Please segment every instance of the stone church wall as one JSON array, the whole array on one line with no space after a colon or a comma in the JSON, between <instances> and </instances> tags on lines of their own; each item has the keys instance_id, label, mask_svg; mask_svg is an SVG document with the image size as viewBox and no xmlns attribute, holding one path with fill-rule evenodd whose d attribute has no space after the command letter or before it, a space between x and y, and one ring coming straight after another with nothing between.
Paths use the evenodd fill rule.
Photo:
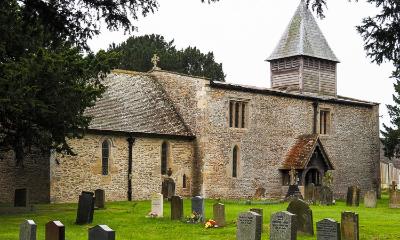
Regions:
<instances>
[{"instance_id":1,"label":"stone church wall","mask_svg":"<svg viewBox=\"0 0 400 240\"><path fill-rule=\"evenodd\" d=\"M15 191L17 189L21 189L26 188L28 192L28 201L31 203L49 203L49 154L44 154L33 149L32 152L26 155L24 161L24 167L15 167L15 158L14 151L0 152L0 204L13 204Z\"/></svg>"},{"instance_id":2,"label":"stone church wall","mask_svg":"<svg viewBox=\"0 0 400 240\"><path fill-rule=\"evenodd\" d=\"M99 188L105 190L106 198L107 201L126 201L128 188L128 146L127 137L123 136L115 136L88 134L82 139L71 140L70 143L78 156L63 156L59 155L53 158L51 162L51 202L76 202L81 191L93 191ZM136 138L133 148L132 199L137 200L149 199L152 194L156 192L161 192L161 185L162 181L161 170L161 149L162 139L148 138ZM192 143L188 141L172 140L166 140L169 146L169 166L174 171L172 176L177 184L176 190L178 194L186 195L190 195L190 189L182 189L182 179L183 173L187 175L190 181L191 175L190 171L193 157L193 150ZM102 175L101 145L106 138L111 142L111 146L109 162L109 175Z\"/></svg>"}]
</instances>

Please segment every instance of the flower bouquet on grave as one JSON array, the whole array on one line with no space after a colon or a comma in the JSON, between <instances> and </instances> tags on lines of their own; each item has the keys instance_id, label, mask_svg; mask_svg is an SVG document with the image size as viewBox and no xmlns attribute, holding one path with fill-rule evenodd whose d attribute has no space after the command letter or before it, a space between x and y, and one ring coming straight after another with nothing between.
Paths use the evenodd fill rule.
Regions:
<instances>
[{"instance_id":1,"label":"flower bouquet on grave","mask_svg":"<svg viewBox=\"0 0 400 240\"><path fill-rule=\"evenodd\" d=\"M149 212L146 217L149 218L157 218L158 216L158 214L154 212Z\"/></svg>"},{"instance_id":2,"label":"flower bouquet on grave","mask_svg":"<svg viewBox=\"0 0 400 240\"><path fill-rule=\"evenodd\" d=\"M202 221L202 215L194 211L194 213L193 211L190 217L189 215L186 219L186 222L189 223L194 223L192 224L199 223Z\"/></svg>"},{"instance_id":3,"label":"flower bouquet on grave","mask_svg":"<svg viewBox=\"0 0 400 240\"><path fill-rule=\"evenodd\" d=\"M218 227L217 222L211 219L209 219L205 224L205 228L218 228L219 226Z\"/></svg>"}]
</instances>

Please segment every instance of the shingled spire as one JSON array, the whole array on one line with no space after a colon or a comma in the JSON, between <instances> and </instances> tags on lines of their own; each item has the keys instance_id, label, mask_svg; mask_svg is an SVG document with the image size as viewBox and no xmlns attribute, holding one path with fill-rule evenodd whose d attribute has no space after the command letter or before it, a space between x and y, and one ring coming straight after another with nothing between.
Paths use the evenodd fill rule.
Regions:
<instances>
[{"instance_id":1,"label":"shingled spire","mask_svg":"<svg viewBox=\"0 0 400 240\"><path fill-rule=\"evenodd\" d=\"M299 91L305 93L309 93L323 95L332 95L336 96L336 65L339 61L329 46L313 15L306 5L305 0L302 0L299 5L287 28L281 38L277 46L267 61L271 62L271 82L272 87L291 91Z\"/></svg>"}]
</instances>

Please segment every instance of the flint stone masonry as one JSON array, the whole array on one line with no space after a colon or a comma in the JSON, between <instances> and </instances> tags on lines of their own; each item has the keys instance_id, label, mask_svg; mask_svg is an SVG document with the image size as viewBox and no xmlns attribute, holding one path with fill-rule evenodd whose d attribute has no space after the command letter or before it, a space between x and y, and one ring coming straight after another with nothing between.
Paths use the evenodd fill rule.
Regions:
<instances>
[{"instance_id":1,"label":"flint stone masonry","mask_svg":"<svg viewBox=\"0 0 400 240\"><path fill-rule=\"evenodd\" d=\"M20 231L19 240L36 240L36 238L37 226L33 220L24 220L20 225Z\"/></svg>"},{"instance_id":2,"label":"flint stone masonry","mask_svg":"<svg viewBox=\"0 0 400 240\"><path fill-rule=\"evenodd\" d=\"M245 213L240 213L237 222L237 240L261 240L261 215L258 214L254 212L243 212Z\"/></svg>"},{"instance_id":3,"label":"flint stone masonry","mask_svg":"<svg viewBox=\"0 0 400 240\"><path fill-rule=\"evenodd\" d=\"M320 221L316 223L317 229L317 240L341 240L341 238L340 223L339 223L332 219L327 218Z\"/></svg>"},{"instance_id":4,"label":"flint stone masonry","mask_svg":"<svg viewBox=\"0 0 400 240\"><path fill-rule=\"evenodd\" d=\"M296 240L297 238L297 224L296 215L286 211L282 211L284 212L279 212L274 214L271 216L270 225L270 240Z\"/></svg>"}]
</instances>

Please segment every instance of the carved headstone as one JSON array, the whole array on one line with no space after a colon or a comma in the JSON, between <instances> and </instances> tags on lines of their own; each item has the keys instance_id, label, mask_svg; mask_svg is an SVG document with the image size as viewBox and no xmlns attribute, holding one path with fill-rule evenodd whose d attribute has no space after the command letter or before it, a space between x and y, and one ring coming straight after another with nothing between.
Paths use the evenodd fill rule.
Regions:
<instances>
[{"instance_id":1,"label":"carved headstone","mask_svg":"<svg viewBox=\"0 0 400 240\"><path fill-rule=\"evenodd\" d=\"M20 225L20 232L19 239L22 240L36 240L36 236L37 226L33 220L24 220Z\"/></svg>"},{"instance_id":2,"label":"carved headstone","mask_svg":"<svg viewBox=\"0 0 400 240\"><path fill-rule=\"evenodd\" d=\"M312 183L305 185L304 194L304 200L308 203L312 204L316 204L316 188L314 184Z\"/></svg>"},{"instance_id":3,"label":"carved headstone","mask_svg":"<svg viewBox=\"0 0 400 240\"><path fill-rule=\"evenodd\" d=\"M347 212L342 212L341 217L341 228L342 240L359 240L359 218L357 213L351 212L349 212L345 211Z\"/></svg>"},{"instance_id":4,"label":"carved headstone","mask_svg":"<svg viewBox=\"0 0 400 240\"><path fill-rule=\"evenodd\" d=\"M163 195L159 193L157 193L152 196L151 204L151 212L157 215L157 217L163 217Z\"/></svg>"},{"instance_id":5,"label":"carved headstone","mask_svg":"<svg viewBox=\"0 0 400 240\"><path fill-rule=\"evenodd\" d=\"M295 214L286 211L282 211L274 214L271 216L270 225L270 240L296 240L297 234L297 229L296 218Z\"/></svg>"},{"instance_id":6,"label":"carved headstone","mask_svg":"<svg viewBox=\"0 0 400 240\"><path fill-rule=\"evenodd\" d=\"M94 207L94 199L93 195L95 195L91 192L85 192L83 191L79 198L77 213L76 224L85 224L92 223L93 219Z\"/></svg>"},{"instance_id":7,"label":"carved headstone","mask_svg":"<svg viewBox=\"0 0 400 240\"><path fill-rule=\"evenodd\" d=\"M346 201L347 206L359 206L360 198L360 188L356 186L349 186L348 189Z\"/></svg>"},{"instance_id":8,"label":"carved headstone","mask_svg":"<svg viewBox=\"0 0 400 240\"><path fill-rule=\"evenodd\" d=\"M339 223L332 219L326 218L322 220L318 222L317 221L316 227L317 225L317 240L341 240L341 238L340 223Z\"/></svg>"},{"instance_id":9,"label":"carved headstone","mask_svg":"<svg viewBox=\"0 0 400 240\"><path fill-rule=\"evenodd\" d=\"M182 220L183 216L183 201L182 197L178 196L172 196L171 201L171 219L174 220Z\"/></svg>"},{"instance_id":10,"label":"carved headstone","mask_svg":"<svg viewBox=\"0 0 400 240\"><path fill-rule=\"evenodd\" d=\"M115 231L110 228L106 225L97 225L89 229L88 232L89 236L89 240L115 240Z\"/></svg>"},{"instance_id":11,"label":"carved headstone","mask_svg":"<svg viewBox=\"0 0 400 240\"><path fill-rule=\"evenodd\" d=\"M261 187L259 188L257 188L254 196L254 199L263 199L261 198L265 197L265 195L266 189Z\"/></svg>"},{"instance_id":12,"label":"carved headstone","mask_svg":"<svg viewBox=\"0 0 400 240\"><path fill-rule=\"evenodd\" d=\"M254 212L249 212L251 211L247 212L240 213L237 222L237 240L261 240L261 216Z\"/></svg>"},{"instance_id":13,"label":"carved headstone","mask_svg":"<svg viewBox=\"0 0 400 240\"><path fill-rule=\"evenodd\" d=\"M47 223L45 227L45 240L65 240L65 226L59 221L51 221Z\"/></svg>"},{"instance_id":14,"label":"carved headstone","mask_svg":"<svg viewBox=\"0 0 400 240\"><path fill-rule=\"evenodd\" d=\"M332 205L333 203L333 192L331 188L327 186L322 186L320 190L319 198L320 200L320 204L323 205Z\"/></svg>"},{"instance_id":15,"label":"carved headstone","mask_svg":"<svg viewBox=\"0 0 400 240\"><path fill-rule=\"evenodd\" d=\"M249 210L256 213L258 213L261 217L261 227L262 225L261 229L263 232L263 209L257 208L253 208Z\"/></svg>"},{"instance_id":16,"label":"carved headstone","mask_svg":"<svg viewBox=\"0 0 400 240\"><path fill-rule=\"evenodd\" d=\"M105 208L105 191L101 189L96 189L95 192L95 207L101 209Z\"/></svg>"},{"instance_id":17,"label":"carved headstone","mask_svg":"<svg viewBox=\"0 0 400 240\"><path fill-rule=\"evenodd\" d=\"M307 203L302 200L298 199L293 199L289 204L287 211L293 213L291 214L296 214L297 226L297 231L300 232L311 235L314 235L313 226L313 216L312 211Z\"/></svg>"},{"instance_id":18,"label":"carved headstone","mask_svg":"<svg viewBox=\"0 0 400 240\"><path fill-rule=\"evenodd\" d=\"M171 200L172 196L176 195L175 194L175 183L173 179L169 177L162 182L162 192L163 196L169 200Z\"/></svg>"},{"instance_id":19,"label":"carved headstone","mask_svg":"<svg viewBox=\"0 0 400 240\"><path fill-rule=\"evenodd\" d=\"M15 190L14 201L14 207L27 207L28 205L28 190L25 188L21 189L17 189Z\"/></svg>"},{"instance_id":20,"label":"carved headstone","mask_svg":"<svg viewBox=\"0 0 400 240\"><path fill-rule=\"evenodd\" d=\"M224 204L220 203L215 203L213 206L213 220L215 220L218 226L222 227L226 226L225 213L225 208Z\"/></svg>"},{"instance_id":21,"label":"carved headstone","mask_svg":"<svg viewBox=\"0 0 400 240\"><path fill-rule=\"evenodd\" d=\"M376 208L377 202L377 195L375 191L374 190L370 190L365 193L364 200L364 206L367 208Z\"/></svg>"},{"instance_id":22,"label":"carved headstone","mask_svg":"<svg viewBox=\"0 0 400 240\"><path fill-rule=\"evenodd\" d=\"M196 196L191 199L191 207L192 213L196 213L198 215L201 222L204 222L205 218L204 203L204 198L203 198L200 196Z\"/></svg>"}]
</instances>

